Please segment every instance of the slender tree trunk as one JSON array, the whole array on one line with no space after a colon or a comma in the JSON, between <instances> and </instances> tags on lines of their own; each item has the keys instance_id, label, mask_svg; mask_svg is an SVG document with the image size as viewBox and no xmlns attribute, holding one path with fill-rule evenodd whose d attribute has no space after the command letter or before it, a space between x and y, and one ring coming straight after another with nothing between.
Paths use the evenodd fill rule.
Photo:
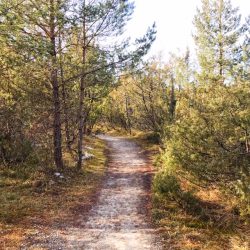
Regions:
<instances>
[{"instance_id":1,"label":"slender tree trunk","mask_svg":"<svg viewBox=\"0 0 250 250\"><path fill-rule=\"evenodd\" d=\"M130 105L129 96L128 97L126 93L125 96L125 102L126 108L127 124L127 128L131 136L132 132L131 126L130 111L131 113L130 109Z\"/></svg>"},{"instance_id":2,"label":"slender tree trunk","mask_svg":"<svg viewBox=\"0 0 250 250\"><path fill-rule=\"evenodd\" d=\"M66 142L67 148L70 152L71 150L70 131L69 122L68 108L67 101L67 92L64 79L64 70L63 66L62 47L62 38L61 29L59 32L59 50L60 52L59 57L60 73L62 89L62 99L64 118L64 123Z\"/></svg>"},{"instance_id":3,"label":"slender tree trunk","mask_svg":"<svg viewBox=\"0 0 250 250\"><path fill-rule=\"evenodd\" d=\"M154 121L152 120L152 116L150 115L150 111L148 106L147 103L145 93L145 91L142 83L141 82L139 89L140 87L142 100L143 101L144 109L150 122L153 126L154 128Z\"/></svg>"},{"instance_id":4,"label":"slender tree trunk","mask_svg":"<svg viewBox=\"0 0 250 250\"><path fill-rule=\"evenodd\" d=\"M250 148L249 135L248 131L246 128L245 135L245 141L246 151L249 155L250 151Z\"/></svg>"},{"instance_id":5,"label":"slender tree trunk","mask_svg":"<svg viewBox=\"0 0 250 250\"><path fill-rule=\"evenodd\" d=\"M219 18L219 35L220 33L219 42L219 74L221 78L223 75L223 56L224 58L223 43L222 38L223 36L222 31L223 33L223 29L222 24L223 26L222 19L223 6L223 2L222 0L220 1Z\"/></svg>"},{"instance_id":6,"label":"slender tree trunk","mask_svg":"<svg viewBox=\"0 0 250 250\"><path fill-rule=\"evenodd\" d=\"M82 165L83 149L83 128L84 124L83 105L84 100L85 84L85 78L84 74L86 61L86 54L87 50L86 45L86 29L85 14L84 12L83 23L83 35L82 54L82 74L80 80L80 88L79 107L79 118L78 137L78 157L77 168L80 169L81 169ZM83 3L83 9L85 13L85 0Z\"/></svg>"},{"instance_id":7,"label":"slender tree trunk","mask_svg":"<svg viewBox=\"0 0 250 250\"><path fill-rule=\"evenodd\" d=\"M153 124L153 128L155 132L158 132L159 130L159 124L157 120L154 104L153 96L152 96L155 90L153 84L153 80L151 79L149 79L149 88L148 95L150 110L151 119Z\"/></svg>"},{"instance_id":8,"label":"slender tree trunk","mask_svg":"<svg viewBox=\"0 0 250 250\"><path fill-rule=\"evenodd\" d=\"M174 80L173 76L171 76L171 86L170 101L169 114L170 112L170 120L173 121L175 116L176 101L175 96Z\"/></svg>"},{"instance_id":9,"label":"slender tree trunk","mask_svg":"<svg viewBox=\"0 0 250 250\"><path fill-rule=\"evenodd\" d=\"M57 62L56 43L56 39L55 24L56 20L55 11L55 4L54 0L50 0L50 33L51 53L50 51L52 65L51 66L51 81L53 90L53 94L54 116L53 128L54 142L54 159L57 169L62 169L63 167L62 152L62 145L61 124L61 120L60 101L59 90L58 77Z\"/></svg>"},{"instance_id":10,"label":"slender tree trunk","mask_svg":"<svg viewBox=\"0 0 250 250\"><path fill-rule=\"evenodd\" d=\"M83 76L81 76L80 83L80 89L79 106L79 119L78 136L78 159L77 168L80 169L81 169L82 165L83 149L83 139L84 123L83 106L84 99L85 81L85 77Z\"/></svg>"}]
</instances>

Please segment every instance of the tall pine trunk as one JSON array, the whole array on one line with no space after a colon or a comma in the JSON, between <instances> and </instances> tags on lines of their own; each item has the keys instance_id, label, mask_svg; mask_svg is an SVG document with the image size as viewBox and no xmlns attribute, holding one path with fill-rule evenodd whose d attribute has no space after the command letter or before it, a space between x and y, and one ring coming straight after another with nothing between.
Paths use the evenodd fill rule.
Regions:
<instances>
[{"instance_id":1,"label":"tall pine trunk","mask_svg":"<svg viewBox=\"0 0 250 250\"><path fill-rule=\"evenodd\" d=\"M66 144L68 151L71 151L71 146L70 133L69 118L67 98L67 91L64 76L63 60L62 51L62 33L60 29L59 34L59 60L60 70L60 74L62 89L62 107L64 118L64 123Z\"/></svg>"},{"instance_id":2,"label":"tall pine trunk","mask_svg":"<svg viewBox=\"0 0 250 250\"><path fill-rule=\"evenodd\" d=\"M82 165L83 151L83 128L84 124L83 105L84 101L85 83L85 76L84 76L86 60L86 55L87 51L86 44L86 30L85 11L85 0L83 3L84 16L83 19L83 34L82 53L82 72L80 80L80 87L79 104L78 117L79 115L78 134L78 157L77 168L80 169L81 169Z\"/></svg>"},{"instance_id":3,"label":"tall pine trunk","mask_svg":"<svg viewBox=\"0 0 250 250\"><path fill-rule=\"evenodd\" d=\"M56 42L56 34L55 25L56 21L55 6L55 2L54 0L50 0L50 43L51 49L50 53L51 59L51 82L53 90L53 94L54 116L53 129L54 151L54 159L57 169L63 169L62 150L62 144L61 123L61 111L60 102L59 89L58 76L57 63Z\"/></svg>"}]
</instances>

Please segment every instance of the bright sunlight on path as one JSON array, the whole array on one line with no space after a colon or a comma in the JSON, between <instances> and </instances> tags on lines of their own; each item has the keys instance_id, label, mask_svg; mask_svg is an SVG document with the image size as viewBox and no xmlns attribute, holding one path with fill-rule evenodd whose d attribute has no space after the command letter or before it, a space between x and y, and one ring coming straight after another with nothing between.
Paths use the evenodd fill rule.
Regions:
<instances>
[{"instance_id":1,"label":"bright sunlight on path","mask_svg":"<svg viewBox=\"0 0 250 250\"><path fill-rule=\"evenodd\" d=\"M102 191L97 206L91 212L89 219L86 224L86 228L83 239L81 244L88 249L125 249L129 250L134 249L161 249L155 243L154 232L147 222L145 211L145 207L147 194L144 187L145 183L144 179L147 174L147 165L140 149L135 143L125 139L106 136L102 136L102 139L106 140L110 149L110 157L108 178ZM71 242L74 242L73 237Z\"/></svg>"},{"instance_id":2,"label":"bright sunlight on path","mask_svg":"<svg viewBox=\"0 0 250 250\"><path fill-rule=\"evenodd\" d=\"M48 237L46 243L38 245L43 249L61 249L116 250L138 250L151 249L149 250L161 249L159 240L156 239L156 235L153 228L150 224L147 213L148 197L148 191L150 168L141 150L135 143L128 139L118 137L104 136L99 136L106 141L109 149L109 166L107 176L97 202L89 214L87 221L80 221L81 227L69 228L63 232L57 232L57 240L54 236ZM33 245L25 249L36 249Z\"/></svg>"}]
</instances>

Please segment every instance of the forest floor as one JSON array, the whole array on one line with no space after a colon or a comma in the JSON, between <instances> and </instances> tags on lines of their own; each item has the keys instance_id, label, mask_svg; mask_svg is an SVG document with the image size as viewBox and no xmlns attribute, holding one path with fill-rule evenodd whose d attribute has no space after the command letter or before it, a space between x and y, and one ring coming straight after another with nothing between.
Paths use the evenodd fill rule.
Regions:
<instances>
[{"instance_id":1,"label":"forest floor","mask_svg":"<svg viewBox=\"0 0 250 250\"><path fill-rule=\"evenodd\" d=\"M192 183L188 181L189 177L189 173L183 173L177 177L181 188L181 194L182 200L176 200L164 195L160 197L153 187L158 183L154 182L152 185L152 205L151 212L152 220L163 238L162 244L164 249L173 250L250 250L250 235L249 218L239 216L239 215L233 206L236 202L235 197L230 196L228 193L221 189L219 185L204 186L198 180L194 180L197 184ZM159 171L164 165L161 156L161 145L157 142L157 138L150 134L140 133L136 133L134 139L143 148L147 151L147 154L154 166L154 171Z\"/></svg>"},{"instance_id":2,"label":"forest floor","mask_svg":"<svg viewBox=\"0 0 250 250\"><path fill-rule=\"evenodd\" d=\"M151 191L151 180L155 170L152 166L153 159L159 156L159 145L143 134L132 138L120 137L116 135L85 138L86 148L96 156L85 162L84 169L80 172L74 172L69 155L65 159L69 168L63 173L66 178L57 180L53 172L41 177L36 171L34 177L24 180L25 176L18 171L0 169L1 178L0 183L0 249L9 250L20 249L24 250L67 249L145 249L192 250L196 249L211 250L249 250L250 228L236 215L227 206L225 197L216 189L199 189L195 191L192 185L192 192L188 197L188 207L179 204L170 199L159 199ZM190 185L181 179L183 192L190 190ZM206 216L197 214L197 202ZM43 180L43 186L38 180Z\"/></svg>"},{"instance_id":3,"label":"forest floor","mask_svg":"<svg viewBox=\"0 0 250 250\"><path fill-rule=\"evenodd\" d=\"M78 207L74 207L75 213L67 218L67 208L64 212L63 219L62 215L58 214L58 218L49 224L45 221L35 222L33 217L32 227L25 231L19 246L17 249L119 249L162 249L161 244L161 240L156 231L151 223L150 210L151 212L151 196L150 189L151 185L152 167L144 152L136 143L131 140L119 137L105 136L101 136L101 139L105 140L108 150L108 166L107 171L98 194L91 209L85 206L84 192L78 203ZM8 246L6 240L4 249L16 249ZM63 209L64 205L62 200L61 209ZM79 189L79 194L81 193L81 189Z\"/></svg>"},{"instance_id":4,"label":"forest floor","mask_svg":"<svg viewBox=\"0 0 250 250\"><path fill-rule=\"evenodd\" d=\"M90 153L94 155L95 157L84 162L84 166L81 171L76 171L75 165L75 161L70 154L65 154L64 157L66 167L61 173L64 178L55 175L56 170L46 165L39 165L30 163L25 163L22 165L8 167L0 166L0 249L7 250L21 249L22 242L28 242L36 236L46 237L52 231L56 234L64 227L72 227L76 222L75 220L79 214L83 217L87 215L88 212L96 201L104 179L106 175L107 166L106 162L107 158L107 154L106 145L103 140L93 137L84 138L86 150ZM44 249L38 247L30 249ZM22 249L29 249L27 246Z\"/></svg>"},{"instance_id":5,"label":"forest floor","mask_svg":"<svg viewBox=\"0 0 250 250\"><path fill-rule=\"evenodd\" d=\"M159 230L164 239L163 242L165 249L180 250L250 250L250 218L244 215L240 216L239 211L236 209L234 204L237 204L237 199L218 185L208 185L202 186L203 183L196 179L194 184L189 181L189 174L185 172L178 176L178 180L181 187L181 193L179 193L178 198L173 198L165 196L160 196L157 192L153 191L152 204L152 219L156 226ZM158 152L155 156L154 165L160 166ZM157 185L155 181L153 185Z\"/></svg>"}]
</instances>

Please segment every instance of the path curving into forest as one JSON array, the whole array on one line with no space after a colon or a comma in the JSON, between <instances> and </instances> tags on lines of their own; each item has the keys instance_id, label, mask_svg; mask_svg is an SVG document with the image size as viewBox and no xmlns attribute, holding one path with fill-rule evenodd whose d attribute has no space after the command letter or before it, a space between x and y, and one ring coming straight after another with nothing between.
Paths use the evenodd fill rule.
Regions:
<instances>
[{"instance_id":1,"label":"path curving into forest","mask_svg":"<svg viewBox=\"0 0 250 250\"><path fill-rule=\"evenodd\" d=\"M90 213L90 217L86 223L86 232L83 242L86 249L120 249L125 250L138 249L160 249L156 241L154 231L147 218L147 211L146 207L148 203L148 192L147 187L148 175L150 170L142 151L135 143L130 140L122 138L107 136L100 136L107 142L110 153L108 175L97 204Z\"/></svg>"},{"instance_id":2,"label":"path curving into forest","mask_svg":"<svg viewBox=\"0 0 250 250\"><path fill-rule=\"evenodd\" d=\"M141 148L134 142L126 138L102 135L100 138L106 141L109 151L108 172L98 199L94 207L90 210L87 220L80 221L81 227L72 227L62 232L57 232L57 237L47 237L47 241L39 245L43 249L58 249L119 250L143 250L148 249L153 250L162 249L154 229L150 223L148 214L150 177L151 169ZM26 249L35 249L33 245Z\"/></svg>"}]
</instances>

